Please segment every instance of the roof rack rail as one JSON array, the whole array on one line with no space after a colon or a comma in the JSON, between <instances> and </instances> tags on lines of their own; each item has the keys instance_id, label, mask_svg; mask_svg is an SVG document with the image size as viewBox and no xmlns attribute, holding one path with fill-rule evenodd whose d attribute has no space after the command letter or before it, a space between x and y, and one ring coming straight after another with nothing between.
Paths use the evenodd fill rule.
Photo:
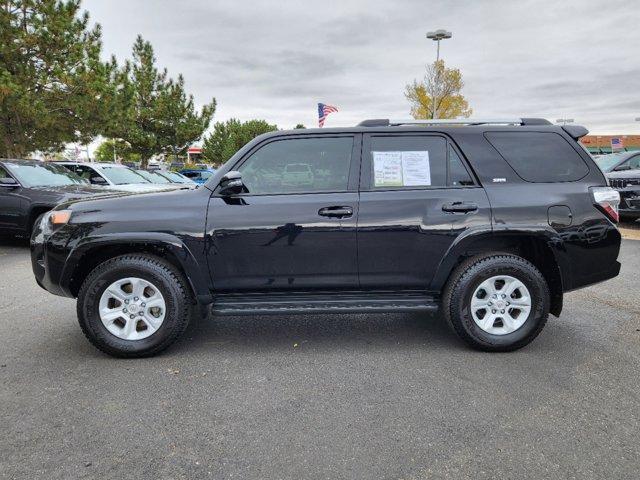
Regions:
<instances>
[{"instance_id":1,"label":"roof rack rail","mask_svg":"<svg viewBox=\"0 0 640 480\"><path fill-rule=\"evenodd\" d=\"M360 122L358 126L370 127L391 126L414 125L553 125L548 120L541 118L513 118L503 119L499 118L483 119L484 118L466 119L428 119L424 120L408 119L371 119Z\"/></svg>"}]
</instances>

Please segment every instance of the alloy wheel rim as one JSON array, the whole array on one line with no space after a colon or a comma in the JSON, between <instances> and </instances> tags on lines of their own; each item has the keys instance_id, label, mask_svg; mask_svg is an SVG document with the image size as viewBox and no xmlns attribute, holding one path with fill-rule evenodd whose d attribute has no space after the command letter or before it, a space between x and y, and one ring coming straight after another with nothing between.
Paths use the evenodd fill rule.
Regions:
<instances>
[{"instance_id":1,"label":"alloy wheel rim","mask_svg":"<svg viewBox=\"0 0 640 480\"><path fill-rule=\"evenodd\" d=\"M498 275L483 281L475 290L471 299L471 313L474 321L478 327L489 334L498 335L505 335L516 331L525 323L531 311L532 305L532 299L528 289L521 281L514 277L506 275Z\"/></svg>"},{"instance_id":2,"label":"alloy wheel rim","mask_svg":"<svg viewBox=\"0 0 640 480\"><path fill-rule=\"evenodd\" d=\"M114 282L105 289L100 299L98 310L101 322L109 332L120 339L133 341L145 339L155 333L161 326L164 320L166 312L166 302L160 290L152 283L144 279L133 277L127 277Z\"/></svg>"}]
</instances>

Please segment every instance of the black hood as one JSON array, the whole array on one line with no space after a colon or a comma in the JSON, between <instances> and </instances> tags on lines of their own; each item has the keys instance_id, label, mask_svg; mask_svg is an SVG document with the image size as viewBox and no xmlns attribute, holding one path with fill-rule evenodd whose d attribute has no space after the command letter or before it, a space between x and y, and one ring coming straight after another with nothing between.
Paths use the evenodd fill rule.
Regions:
<instances>
[{"instance_id":1,"label":"black hood","mask_svg":"<svg viewBox=\"0 0 640 480\"><path fill-rule=\"evenodd\" d=\"M29 198L32 203L37 203L54 206L60 203L90 198L95 198L118 195L122 195L123 192L111 190L97 186L87 184L85 185L44 186L29 187L23 190L22 194Z\"/></svg>"},{"instance_id":2,"label":"black hood","mask_svg":"<svg viewBox=\"0 0 640 480\"><path fill-rule=\"evenodd\" d=\"M33 190L54 192L58 193L67 194L75 196L82 196L103 195L111 193L110 190L102 187L88 184L77 184L75 185L47 186L40 186L28 187Z\"/></svg>"}]
</instances>

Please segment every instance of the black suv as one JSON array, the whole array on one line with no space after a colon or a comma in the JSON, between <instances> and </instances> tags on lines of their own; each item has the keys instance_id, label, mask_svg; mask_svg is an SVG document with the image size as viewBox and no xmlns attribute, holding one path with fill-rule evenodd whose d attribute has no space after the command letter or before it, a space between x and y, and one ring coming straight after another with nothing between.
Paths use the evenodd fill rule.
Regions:
<instances>
[{"instance_id":1,"label":"black suv","mask_svg":"<svg viewBox=\"0 0 640 480\"><path fill-rule=\"evenodd\" d=\"M80 326L93 345L110 354L125 357L151 356L172 344L186 328L190 319L209 312L219 315L311 313L440 311L460 336L473 347L490 351L514 350L531 342L543 328L549 314L560 315L564 292L612 278L619 273L618 256L621 238L616 226L619 194L609 187L602 172L576 140L588 132L580 126L554 126L543 119L411 121L368 120L353 128L280 131L260 136L241 149L206 183L205 188L67 203L44 217L31 238L32 264L38 284L55 294L76 298Z\"/></svg>"}]
</instances>

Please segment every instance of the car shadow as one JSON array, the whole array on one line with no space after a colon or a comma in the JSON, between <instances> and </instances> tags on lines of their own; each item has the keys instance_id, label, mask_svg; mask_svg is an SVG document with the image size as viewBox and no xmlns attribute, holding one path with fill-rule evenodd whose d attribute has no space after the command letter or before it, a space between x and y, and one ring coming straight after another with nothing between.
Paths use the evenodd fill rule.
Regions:
<instances>
[{"instance_id":1,"label":"car shadow","mask_svg":"<svg viewBox=\"0 0 640 480\"><path fill-rule=\"evenodd\" d=\"M22 248L29 249L29 239L25 237L21 237L4 235L0 235L0 247L11 247Z\"/></svg>"},{"instance_id":2,"label":"car shadow","mask_svg":"<svg viewBox=\"0 0 640 480\"><path fill-rule=\"evenodd\" d=\"M326 350L343 349L360 350L378 347L417 346L421 348L467 348L449 328L443 318L434 314L410 313L398 313L396 314L349 314L329 315L317 314L278 316L210 316L206 319L192 322L181 340L167 353L172 354L211 351L280 350L305 349Z\"/></svg>"}]
</instances>

